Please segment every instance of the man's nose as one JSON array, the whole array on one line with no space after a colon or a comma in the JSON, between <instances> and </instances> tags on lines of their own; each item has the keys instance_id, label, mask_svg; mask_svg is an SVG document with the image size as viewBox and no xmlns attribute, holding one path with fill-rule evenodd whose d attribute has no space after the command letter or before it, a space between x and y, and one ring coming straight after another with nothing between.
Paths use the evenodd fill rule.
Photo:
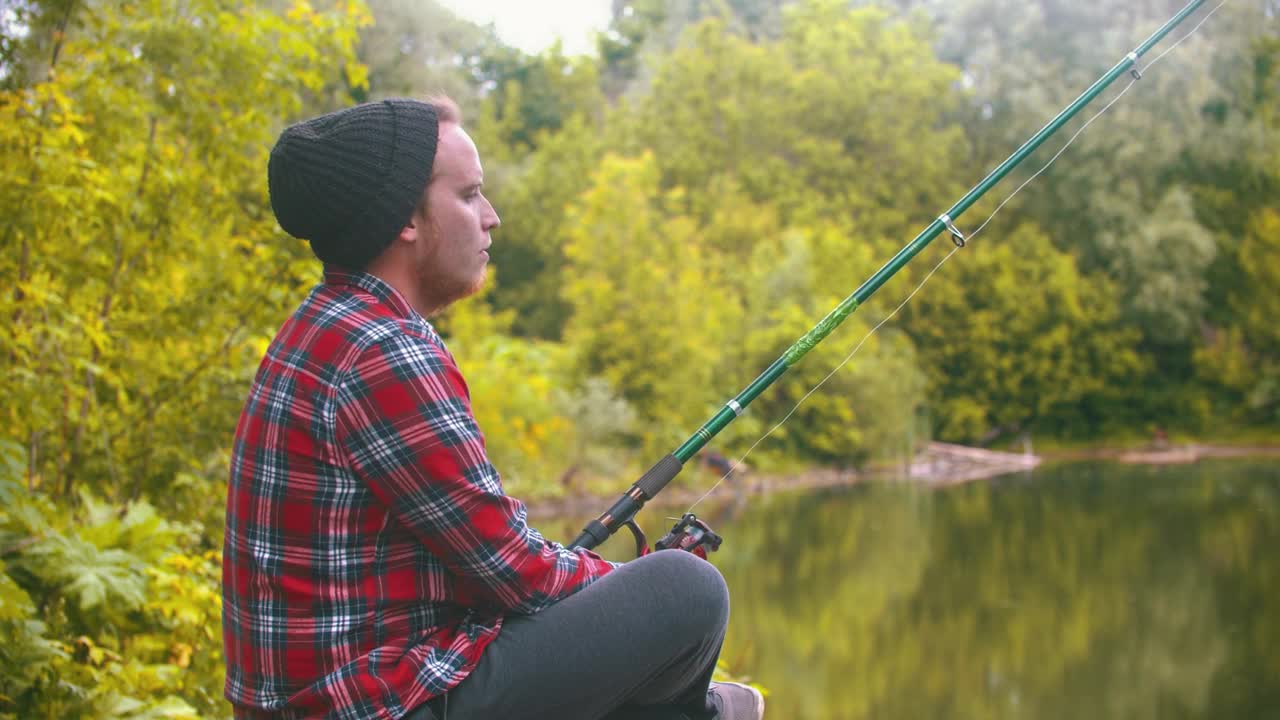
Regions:
<instances>
[{"instance_id":1,"label":"man's nose","mask_svg":"<svg viewBox=\"0 0 1280 720\"><path fill-rule=\"evenodd\" d=\"M489 231L498 227L501 225L501 221L494 207L486 200L486 204L488 208L488 213L485 225L485 230Z\"/></svg>"}]
</instances>

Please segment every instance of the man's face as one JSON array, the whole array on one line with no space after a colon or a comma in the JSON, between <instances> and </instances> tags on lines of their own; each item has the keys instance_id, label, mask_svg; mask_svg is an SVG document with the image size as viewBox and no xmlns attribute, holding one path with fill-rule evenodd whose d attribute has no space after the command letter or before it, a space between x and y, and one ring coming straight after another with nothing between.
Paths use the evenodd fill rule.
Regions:
<instances>
[{"instance_id":1,"label":"man's face","mask_svg":"<svg viewBox=\"0 0 1280 720\"><path fill-rule=\"evenodd\" d=\"M425 227L427 231L416 262L420 297L431 311L436 311L479 290L483 286L489 257L490 231L501 224L497 213L482 193L483 173L476 146L457 123L442 123L434 162L432 177L425 192L426 210Z\"/></svg>"}]
</instances>

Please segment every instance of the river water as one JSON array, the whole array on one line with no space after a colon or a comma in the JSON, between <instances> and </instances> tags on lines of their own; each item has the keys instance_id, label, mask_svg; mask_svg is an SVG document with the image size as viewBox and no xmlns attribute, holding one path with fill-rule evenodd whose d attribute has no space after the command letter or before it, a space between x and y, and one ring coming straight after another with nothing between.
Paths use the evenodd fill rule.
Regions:
<instances>
[{"instance_id":1,"label":"river water","mask_svg":"<svg viewBox=\"0 0 1280 720\"><path fill-rule=\"evenodd\" d=\"M1022 474L938 489L907 483L870 483L834 490L783 493L698 508L727 541L714 559L732 590L732 618L723 656L733 673L748 676L769 690L767 717L788 720L1031 718L1037 719L1280 718L1280 460L1204 461L1193 465L1154 467L1096 463L1060 464ZM640 519L653 540L681 509L649 506ZM619 536L602 548L612 559L627 559L629 542ZM565 519L561 536L573 536L585 518Z\"/></svg>"}]
</instances>

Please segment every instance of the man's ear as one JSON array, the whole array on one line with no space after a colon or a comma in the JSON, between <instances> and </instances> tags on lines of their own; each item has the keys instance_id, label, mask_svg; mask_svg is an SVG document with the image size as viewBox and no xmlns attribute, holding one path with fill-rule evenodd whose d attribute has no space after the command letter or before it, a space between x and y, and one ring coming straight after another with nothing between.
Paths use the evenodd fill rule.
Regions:
<instances>
[{"instance_id":1,"label":"man's ear","mask_svg":"<svg viewBox=\"0 0 1280 720\"><path fill-rule=\"evenodd\" d=\"M414 242L419 238L420 229L423 224L423 219L416 210L410 217L407 224L401 230L397 239L402 242Z\"/></svg>"},{"instance_id":2,"label":"man's ear","mask_svg":"<svg viewBox=\"0 0 1280 720\"><path fill-rule=\"evenodd\" d=\"M422 205L418 205L410 216L406 224L401 230L398 236L398 240L411 243L420 240L425 240L428 236L429 229L428 222Z\"/></svg>"}]
</instances>

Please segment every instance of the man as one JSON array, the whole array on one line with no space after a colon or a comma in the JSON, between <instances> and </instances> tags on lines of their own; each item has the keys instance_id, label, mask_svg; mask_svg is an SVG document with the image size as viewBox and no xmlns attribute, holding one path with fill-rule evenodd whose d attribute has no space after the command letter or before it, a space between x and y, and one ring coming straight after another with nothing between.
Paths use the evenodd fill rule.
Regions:
<instances>
[{"instance_id":1,"label":"man","mask_svg":"<svg viewBox=\"0 0 1280 720\"><path fill-rule=\"evenodd\" d=\"M226 691L237 717L448 720L527 718L761 718L760 693L744 686L709 682L727 623L728 595L715 568L688 553L664 550L620 566L546 540L527 524L524 504L505 495L474 420L466 385L449 351L426 318L482 287L497 214L483 194L482 163L451 101L387 100L331 113L287 128L272 151L268 171L272 209L284 230L308 242L325 267L324 279L279 331L263 359L236 430L226 518L223 621L228 673Z\"/></svg>"}]
</instances>

